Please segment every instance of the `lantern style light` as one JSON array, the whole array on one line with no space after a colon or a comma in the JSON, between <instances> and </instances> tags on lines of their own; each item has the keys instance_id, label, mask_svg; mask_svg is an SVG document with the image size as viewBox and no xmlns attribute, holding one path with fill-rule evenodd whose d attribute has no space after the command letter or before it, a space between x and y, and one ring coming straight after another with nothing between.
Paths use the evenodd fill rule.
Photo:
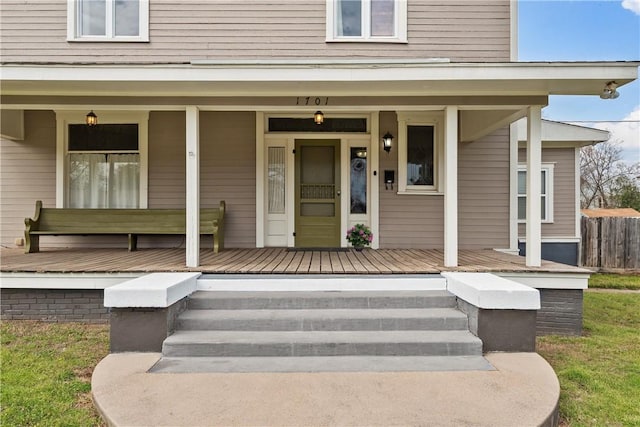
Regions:
<instances>
[{"instance_id":1,"label":"lantern style light","mask_svg":"<svg viewBox=\"0 0 640 427\"><path fill-rule=\"evenodd\" d=\"M324 121L324 114L321 112L323 111L316 111L314 114L313 119L314 117L314 122L319 125L321 125Z\"/></svg>"},{"instance_id":2,"label":"lantern style light","mask_svg":"<svg viewBox=\"0 0 640 427\"><path fill-rule=\"evenodd\" d=\"M97 125L98 121L97 115L92 111L90 111L86 116L86 124L89 126L93 126Z\"/></svg>"},{"instance_id":3,"label":"lantern style light","mask_svg":"<svg viewBox=\"0 0 640 427\"><path fill-rule=\"evenodd\" d=\"M383 149L388 153L389 153L392 147L392 141L394 137L390 132L386 132L386 133L382 138L383 145Z\"/></svg>"}]
</instances>

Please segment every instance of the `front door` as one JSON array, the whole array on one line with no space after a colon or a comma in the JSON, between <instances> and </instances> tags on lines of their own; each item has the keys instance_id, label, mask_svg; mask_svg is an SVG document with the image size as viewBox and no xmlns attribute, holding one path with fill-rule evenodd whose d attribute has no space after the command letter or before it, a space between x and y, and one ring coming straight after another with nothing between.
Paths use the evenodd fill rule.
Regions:
<instances>
[{"instance_id":1,"label":"front door","mask_svg":"<svg viewBox=\"0 0 640 427\"><path fill-rule=\"evenodd\" d=\"M340 247L340 140L301 140L295 140L295 247Z\"/></svg>"}]
</instances>

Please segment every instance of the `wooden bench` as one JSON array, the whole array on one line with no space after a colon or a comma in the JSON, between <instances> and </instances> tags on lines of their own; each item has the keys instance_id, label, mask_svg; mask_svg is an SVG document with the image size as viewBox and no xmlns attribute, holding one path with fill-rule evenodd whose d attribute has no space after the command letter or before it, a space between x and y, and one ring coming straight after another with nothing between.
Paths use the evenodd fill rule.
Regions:
<instances>
[{"instance_id":1,"label":"wooden bench","mask_svg":"<svg viewBox=\"0 0 640 427\"><path fill-rule=\"evenodd\" d=\"M25 253L39 252L39 237L45 235L128 235L128 251L135 251L137 247L137 236L142 235L186 235L186 214L185 209L86 209L64 208L42 208L42 201L37 201L34 219L25 218ZM224 248L224 222L225 202L221 200L219 208L204 208L200 210L200 233L204 235L213 235L213 249L216 253Z\"/></svg>"}]
</instances>

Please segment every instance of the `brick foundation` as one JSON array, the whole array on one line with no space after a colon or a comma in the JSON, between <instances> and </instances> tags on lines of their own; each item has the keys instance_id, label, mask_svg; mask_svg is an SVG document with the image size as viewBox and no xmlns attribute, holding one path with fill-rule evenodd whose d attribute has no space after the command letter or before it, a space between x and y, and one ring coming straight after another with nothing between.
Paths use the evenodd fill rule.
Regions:
<instances>
[{"instance_id":1,"label":"brick foundation","mask_svg":"<svg viewBox=\"0 0 640 427\"><path fill-rule=\"evenodd\" d=\"M541 308L537 313L537 335L574 335L578 336L582 334L583 300L583 289L539 289L541 301Z\"/></svg>"},{"instance_id":2,"label":"brick foundation","mask_svg":"<svg viewBox=\"0 0 640 427\"><path fill-rule=\"evenodd\" d=\"M35 320L51 322L74 322L97 323L109 323L109 310L104 305L104 291L100 289L96 290L35 289L5 289L1 289L0 317L4 320Z\"/></svg>"}]
</instances>

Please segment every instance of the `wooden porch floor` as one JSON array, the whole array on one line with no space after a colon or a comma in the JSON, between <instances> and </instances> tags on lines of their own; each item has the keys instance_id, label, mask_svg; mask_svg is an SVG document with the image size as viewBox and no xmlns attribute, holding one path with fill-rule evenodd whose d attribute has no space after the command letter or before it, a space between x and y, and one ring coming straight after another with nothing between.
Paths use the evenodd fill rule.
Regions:
<instances>
[{"instance_id":1,"label":"wooden porch floor","mask_svg":"<svg viewBox=\"0 0 640 427\"><path fill-rule=\"evenodd\" d=\"M211 250L201 250L200 268L189 268L185 266L185 249L141 249L135 252L129 252L125 249L104 249L70 248L43 249L40 253L24 254L22 249L2 248L0 252L0 272L32 272L36 273L59 272L93 272L97 273L194 271L206 273L251 274L420 274L439 273L443 271L492 272L588 272L583 269L544 260L539 268L525 267L525 258L490 250L459 250L459 268L444 268L443 250L397 249L364 250L359 253L351 249L332 251L291 251L284 248L242 249L227 249L215 255Z\"/></svg>"}]
</instances>

